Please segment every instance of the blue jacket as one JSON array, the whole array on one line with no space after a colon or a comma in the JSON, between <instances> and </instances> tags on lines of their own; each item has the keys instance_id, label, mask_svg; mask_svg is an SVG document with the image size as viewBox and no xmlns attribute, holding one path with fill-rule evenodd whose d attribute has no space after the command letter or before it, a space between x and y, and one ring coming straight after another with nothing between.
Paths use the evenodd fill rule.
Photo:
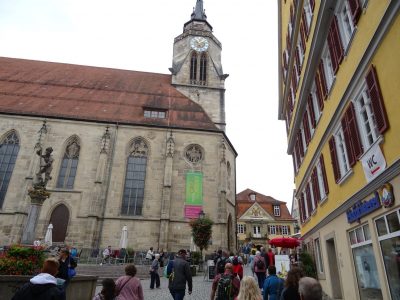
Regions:
<instances>
[{"instance_id":1,"label":"blue jacket","mask_svg":"<svg viewBox=\"0 0 400 300\"><path fill-rule=\"evenodd\" d=\"M284 287L284 283L283 279L280 278L275 275L269 275L265 280L263 286L263 300L279 300L280 298L281 293Z\"/></svg>"}]
</instances>

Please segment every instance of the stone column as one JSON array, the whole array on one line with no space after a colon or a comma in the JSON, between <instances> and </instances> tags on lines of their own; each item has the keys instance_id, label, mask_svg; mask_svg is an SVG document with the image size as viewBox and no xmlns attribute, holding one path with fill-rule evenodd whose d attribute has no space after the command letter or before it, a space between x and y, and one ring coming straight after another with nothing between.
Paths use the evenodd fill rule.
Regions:
<instances>
[{"instance_id":1,"label":"stone column","mask_svg":"<svg viewBox=\"0 0 400 300\"><path fill-rule=\"evenodd\" d=\"M160 223L159 248L168 249L168 237L170 217L171 194L172 180L173 159L174 151L174 147L175 143L171 131L167 139L166 148L166 157L164 173L164 178L162 196L161 210Z\"/></svg>"},{"instance_id":2,"label":"stone column","mask_svg":"<svg viewBox=\"0 0 400 300\"><path fill-rule=\"evenodd\" d=\"M32 244L35 239L35 231L43 203L51 194L44 188L34 188L29 191L29 195L31 198L31 203L28 216L27 221L25 228L23 232L21 243L24 244Z\"/></svg>"}]
</instances>

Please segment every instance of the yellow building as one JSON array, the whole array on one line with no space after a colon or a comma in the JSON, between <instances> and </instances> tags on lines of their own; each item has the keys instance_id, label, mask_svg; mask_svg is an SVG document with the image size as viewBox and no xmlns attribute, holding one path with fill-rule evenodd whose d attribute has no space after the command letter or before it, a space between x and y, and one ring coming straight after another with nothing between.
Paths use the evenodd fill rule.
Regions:
<instances>
[{"instance_id":1,"label":"yellow building","mask_svg":"<svg viewBox=\"0 0 400 300\"><path fill-rule=\"evenodd\" d=\"M296 190L295 196L300 210L301 233L306 250L312 253L316 262L318 277L326 294L335 299L400 299L400 133L399 79L400 75L400 1L380 0L278 0L280 65L279 72L279 118L287 123L288 153L293 156Z\"/></svg>"},{"instance_id":2,"label":"yellow building","mask_svg":"<svg viewBox=\"0 0 400 300\"><path fill-rule=\"evenodd\" d=\"M257 246L268 247L268 240L275 237L290 236L294 233L294 227L295 221L290 214L285 202L274 199L273 197L264 195L250 189L246 189L236 195L236 209L238 245L241 246L249 242Z\"/></svg>"}]
</instances>

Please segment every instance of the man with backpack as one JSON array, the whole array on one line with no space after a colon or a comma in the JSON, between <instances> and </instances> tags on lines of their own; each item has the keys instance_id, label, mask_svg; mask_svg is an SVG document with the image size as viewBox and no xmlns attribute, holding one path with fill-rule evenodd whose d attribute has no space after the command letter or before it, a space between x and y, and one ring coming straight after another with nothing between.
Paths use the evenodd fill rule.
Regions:
<instances>
[{"instance_id":1,"label":"man with backpack","mask_svg":"<svg viewBox=\"0 0 400 300\"><path fill-rule=\"evenodd\" d=\"M215 276L219 274L221 274L225 272L225 266L229 261L229 257L227 252L226 251L222 251L221 256L218 258L217 259L215 265Z\"/></svg>"},{"instance_id":2,"label":"man with backpack","mask_svg":"<svg viewBox=\"0 0 400 300\"><path fill-rule=\"evenodd\" d=\"M259 288L262 289L263 285L266 275L266 267L265 258L262 256L260 251L256 251L256 256L254 260L254 271L257 277L258 281Z\"/></svg>"},{"instance_id":3,"label":"man with backpack","mask_svg":"<svg viewBox=\"0 0 400 300\"><path fill-rule=\"evenodd\" d=\"M210 300L233 300L238 296L240 288L240 280L234 276L232 271L233 267L231 263L226 263L224 273L216 275L213 282L212 287L211 295L210 296Z\"/></svg>"},{"instance_id":4,"label":"man with backpack","mask_svg":"<svg viewBox=\"0 0 400 300\"><path fill-rule=\"evenodd\" d=\"M243 276L243 270L242 263L240 261L238 256L234 256L232 260L233 270L233 274L235 277L239 277L240 280L242 280Z\"/></svg>"}]
</instances>

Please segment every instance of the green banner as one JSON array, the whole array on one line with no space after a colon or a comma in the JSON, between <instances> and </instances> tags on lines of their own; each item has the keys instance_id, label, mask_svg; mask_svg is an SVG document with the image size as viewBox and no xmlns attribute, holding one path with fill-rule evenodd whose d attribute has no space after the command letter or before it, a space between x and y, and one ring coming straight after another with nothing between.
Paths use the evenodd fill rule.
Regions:
<instances>
[{"instance_id":1,"label":"green banner","mask_svg":"<svg viewBox=\"0 0 400 300\"><path fill-rule=\"evenodd\" d=\"M187 173L186 176L186 204L193 205L202 205L203 203L202 186L202 182L203 174L199 172L195 172L197 173Z\"/></svg>"}]
</instances>

